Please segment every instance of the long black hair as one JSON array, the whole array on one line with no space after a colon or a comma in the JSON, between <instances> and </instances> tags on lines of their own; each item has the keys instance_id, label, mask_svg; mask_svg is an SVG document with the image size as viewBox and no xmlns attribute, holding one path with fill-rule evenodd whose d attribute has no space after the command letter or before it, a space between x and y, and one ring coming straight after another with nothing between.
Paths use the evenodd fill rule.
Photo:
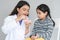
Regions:
<instances>
[{"instance_id":1,"label":"long black hair","mask_svg":"<svg viewBox=\"0 0 60 40\"><path fill-rule=\"evenodd\" d=\"M26 5L30 7L29 3L25 1L19 1L11 13L10 16L13 15L17 14L16 15L18 14L17 8L21 8L22 6Z\"/></svg>"},{"instance_id":2,"label":"long black hair","mask_svg":"<svg viewBox=\"0 0 60 40\"><path fill-rule=\"evenodd\" d=\"M48 12L47 17L48 15L51 19L53 23L53 26L55 26L55 23L52 18L50 14L50 10L48 6L46 4L42 4L36 7L38 8L35 9L38 9L45 13L46 12Z\"/></svg>"}]
</instances>

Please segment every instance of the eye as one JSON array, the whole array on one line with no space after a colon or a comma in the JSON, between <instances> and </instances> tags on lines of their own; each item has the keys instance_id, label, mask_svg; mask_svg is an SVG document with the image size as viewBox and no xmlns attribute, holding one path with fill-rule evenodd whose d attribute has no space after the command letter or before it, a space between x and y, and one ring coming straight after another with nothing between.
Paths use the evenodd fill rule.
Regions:
<instances>
[{"instance_id":1,"label":"eye","mask_svg":"<svg viewBox=\"0 0 60 40\"><path fill-rule=\"evenodd\" d=\"M27 9L23 8L23 12L24 11Z\"/></svg>"},{"instance_id":2,"label":"eye","mask_svg":"<svg viewBox=\"0 0 60 40\"><path fill-rule=\"evenodd\" d=\"M42 14L39 12L37 12L37 14Z\"/></svg>"}]
</instances>

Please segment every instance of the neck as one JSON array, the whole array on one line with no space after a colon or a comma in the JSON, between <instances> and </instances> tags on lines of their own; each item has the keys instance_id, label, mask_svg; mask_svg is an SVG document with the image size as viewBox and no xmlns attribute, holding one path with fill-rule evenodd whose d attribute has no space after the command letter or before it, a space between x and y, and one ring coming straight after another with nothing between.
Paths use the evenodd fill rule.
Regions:
<instances>
[{"instance_id":1,"label":"neck","mask_svg":"<svg viewBox=\"0 0 60 40\"><path fill-rule=\"evenodd\" d=\"M17 16L18 17L20 17L22 15L18 13Z\"/></svg>"}]
</instances>

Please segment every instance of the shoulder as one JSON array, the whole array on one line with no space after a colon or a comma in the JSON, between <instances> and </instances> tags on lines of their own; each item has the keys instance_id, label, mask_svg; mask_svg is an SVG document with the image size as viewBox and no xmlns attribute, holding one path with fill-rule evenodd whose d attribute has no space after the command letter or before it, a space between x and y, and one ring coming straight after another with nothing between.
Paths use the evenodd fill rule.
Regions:
<instances>
[{"instance_id":1,"label":"shoulder","mask_svg":"<svg viewBox=\"0 0 60 40\"><path fill-rule=\"evenodd\" d=\"M11 15L13 16L8 16L3 20L6 21L10 21L14 19L15 17L15 15Z\"/></svg>"},{"instance_id":2,"label":"shoulder","mask_svg":"<svg viewBox=\"0 0 60 40\"><path fill-rule=\"evenodd\" d=\"M53 25L54 24L52 20L53 19L48 18L47 21L48 25Z\"/></svg>"},{"instance_id":3,"label":"shoulder","mask_svg":"<svg viewBox=\"0 0 60 40\"><path fill-rule=\"evenodd\" d=\"M39 23L39 19L35 20L34 24L38 24Z\"/></svg>"}]
</instances>

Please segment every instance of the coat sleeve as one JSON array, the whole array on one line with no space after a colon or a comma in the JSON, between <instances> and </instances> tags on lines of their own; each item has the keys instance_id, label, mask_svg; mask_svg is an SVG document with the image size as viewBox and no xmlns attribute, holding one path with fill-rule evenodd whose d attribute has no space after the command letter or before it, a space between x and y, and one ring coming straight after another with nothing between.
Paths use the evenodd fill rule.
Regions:
<instances>
[{"instance_id":1,"label":"coat sleeve","mask_svg":"<svg viewBox=\"0 0 60 40\"><path fill-rule=\"evenodd\" d=\"M13 20L8 17L4 20L4 23L2 27L2 29L3 33L7 34L16 28L17 28L17 24L15 20Z\"/></svg>"}]
</instances>

